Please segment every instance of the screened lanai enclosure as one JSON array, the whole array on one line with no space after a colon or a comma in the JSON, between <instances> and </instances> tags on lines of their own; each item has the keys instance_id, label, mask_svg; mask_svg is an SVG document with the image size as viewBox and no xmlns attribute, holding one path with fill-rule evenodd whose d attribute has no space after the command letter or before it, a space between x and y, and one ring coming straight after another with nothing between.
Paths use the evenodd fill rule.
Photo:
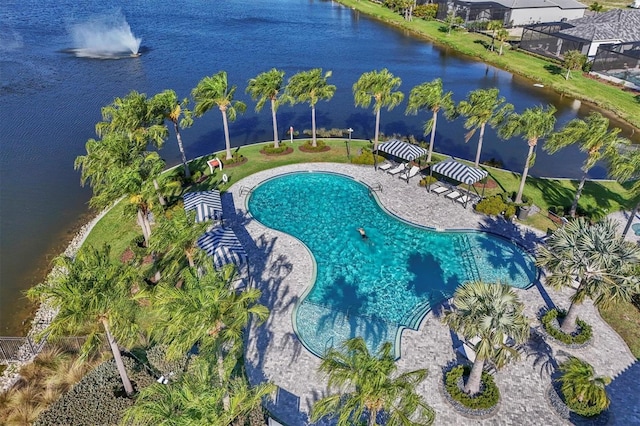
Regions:
<instances>
[{"instance_id":1,"label":"screened lanai enclosure","mask_svg":"<svg viewBox=\"0 0 640 426\"><path fill-rule=\"evenodd\" d=\"M618 82L628 82L627 86L633 87L640 90L640 41L627 43L599 45L592 67L591 71L605 77L609 77Z\"/></svg>"},{"instance_id":2,"label":"screened lanai enclosure","mask_svg":"<svg viewBox=\"0 0 640 426\"><path fill-rule=\"evenodd\" d=\"M510 14L510 9L499 3L491 1L472 1L474 2L459 0L437 0L433 2L438 5L436 18L442 20L446 20L448 14L455 11L455 16L460 17L464 20L465 28L470 23L475 23L476 27L483 23L487 23L493 20L500 20L506 28L510 26L509 18Z\"/></svg>"},{"instance_id":3,"label":"screened lanai enclosure","mask_svg":"<svg viewBox=\"0 0 640 426\"><path fill-rule=\"evenodd\" d=\"M556 59L563 60L566 52L573 50L577 50L587 56L591 41L566 34L561 33L562 30L573 28L573 26L564 22L549 23L530 25L524 27L521 41L519 47L524 50L544 56Z\"/></svg>"}]
</instances>

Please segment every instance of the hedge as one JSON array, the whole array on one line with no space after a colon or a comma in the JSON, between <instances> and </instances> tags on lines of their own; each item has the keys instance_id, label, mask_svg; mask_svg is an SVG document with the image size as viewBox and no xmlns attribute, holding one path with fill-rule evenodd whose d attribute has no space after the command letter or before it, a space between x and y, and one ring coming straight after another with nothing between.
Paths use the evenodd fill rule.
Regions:
<instances>
[{"instance_id":1,"label":"hedge","mask_svg":"<svg viewBox=\"0 0 640 426\"><path fill-rule=\"evenodd\" d=\"M446 390L453 399L468 408L479 410L489 409L493 407L498 403L500 396L499 390L492 376L488 373L483 371L481 380L483 389L478 394L471 396L462 390L459 385L460 380L469 376L471 369L469 366L458 365L445 374L445 386Z\"/></svg>"},{"instance_id":2,"label":"hedge","mask_svg":"<svg viewBox=\"0 0 640 426\"><path fill-rule=\"evenodd\" d=\"M557 319L559 323L566 315L566 311L553 309L544 314L541 319L542 324L546 332L551 336L559 341L569 345L575 344L580 345L587 343L592 338L592 327L578 318L576 321L579 331L577 334L567 334L556 327L555 320Z\"/></svg>"}]
</instances>

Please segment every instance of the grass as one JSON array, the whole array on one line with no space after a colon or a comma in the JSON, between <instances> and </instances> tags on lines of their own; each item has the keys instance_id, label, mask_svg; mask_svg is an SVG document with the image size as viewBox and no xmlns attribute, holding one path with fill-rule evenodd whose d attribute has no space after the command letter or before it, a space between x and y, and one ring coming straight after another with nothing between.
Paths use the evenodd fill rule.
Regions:
<instances>
[{"instance_id":1,"label":"grass","mask_svg":"<svg viewBox=\"0 0 640 426\"><path fill-rule=\"evenodd\" d=\"M600 313L604 320L619 334L629 347L632 353L636 358L640 359L640 308L636 307L633 303L627 302L620 302L606 309L600 308Z\"/></svg>"},{"instance_id":2,"label":"grass","mask_svg":"<svg viewBox=\"0 0 640 426\"><path fill-rule=\"evenodd\" d=\"M552 88L560 93L590 102L599 107L607 110L634 126L640 128L640 104L635 94L629 91L624 91L617 87L585 77L581 73L573 72L573 78L565 81L564 72L558 72L559 64L547 59L534 56L519 50L512 50L506 45L502 56L488 50L484 47L491 38L481 33L470 33L460 30L448 34L440 29L446 24L436 21L427 21L416 18L412 21L405 21L402 17L384 6L367 1L349 0L337 0L342 4L361 11L372 17L411 32L415 35L452 49L464 54Z\"/></svg>"}]
</instances>

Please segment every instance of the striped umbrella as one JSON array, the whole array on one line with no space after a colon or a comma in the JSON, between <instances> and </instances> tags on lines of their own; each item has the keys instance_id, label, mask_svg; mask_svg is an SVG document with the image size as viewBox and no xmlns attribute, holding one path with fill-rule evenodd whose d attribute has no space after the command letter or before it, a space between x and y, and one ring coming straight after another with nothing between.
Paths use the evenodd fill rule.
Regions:
<instances>
[{"instance_id":1,"label":"striped umbrella","mask_svg":"<svg viewBox=\"0 0 640 426\"><path fill-rule=\"evenodd\" d=\"M231 228L218 228L205 233L197 240L197 245L213 258L214 265L219 268L227 264L232 263L239 267L247 262L247 253L235 234Z\"/></svg>"},{"instance_id":2,"label":"striped umbrella","mask_svg":"<svg viewBox=\"0 0 640 426\"><path fill-rule=\"evenodd\" d=\"M487 172L483 170L472 167L451 159L437 163L431 167L431 171L448 177L454 180L470 185L479 181L487 176Z\"/></svg>"},{"instance_id":3,"label":"striped umbrella","mask_svg":"<svg viewBox=\"0 0 640 426\"><path fill-rule=\"evenodd\" d=\"M427 150L416 145L394 139L378 145L378 150L409 161L412 161L427 154Z\"/></svg>"},{"instance_id":4,"label":"striped umbrella","mask_svg":"<svg viewBox=\"0 0 640 426\"><path fill-rule=\"evenodd\" d=\"M209 220L222 220L222 205L219 190L212 190L208 191L190 192L183 195L185 211L196 210L196 222L201 222Z\"/></svg>"}]
</instances>

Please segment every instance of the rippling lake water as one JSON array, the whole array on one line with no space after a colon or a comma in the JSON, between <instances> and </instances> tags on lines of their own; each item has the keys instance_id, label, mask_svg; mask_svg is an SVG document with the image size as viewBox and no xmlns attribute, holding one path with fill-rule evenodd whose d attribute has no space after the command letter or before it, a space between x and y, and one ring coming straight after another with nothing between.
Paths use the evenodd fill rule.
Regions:
<instances>
[{"instance_id":1,"label":"rippling lake water","mask_svg":"<svg viewBox=\"0 0 640 426\"><path fill-rule=\"evenodd\" d=\"M270 139L271 120L266 108L260 115L253 112L254 105L244 91L248 79L275 66L290 75L316 66L334 72L330 82L338 87L332 102L317 105L318 127L354 128L353 138L373 138L374 118L371 111L354 107L351 87L362 73L385 67L401 78L405 95L413 86L440 76L459 102L471 89L495 87L519 110L539 104L553 103L558 109L558 124L589 114L591 108L548 90L534 87L533 82L439 48L330 1L305 0L203 1L147 1L77 2L69 0L5 0L0 6L0 18L4 26L0 35L0 324L0 334L18 334L29 307L20 292L42 280L53 256L60 252L89 213L86 206L91 190L79 186L79 173L72 168L75 157L84 153L85 142L94 136L94 124L100 120L100 108L133 89L152 95L169 87L185 98L202 77L226 70L231 84L238 84L237 98L248 102L248 111L229 127L233 146ZM72 29L96 19L124 16L134 35L142 39L142 57L116 60L102 60L76 56L68 51L75 48ZM224 147L221 119L214 111L195 121L193 127L184 130L183 137L188 158L202 155ZM551 157L539 150L537 163L531 171L532 175L577 177L583 157L577 150L568 149ZM514 170L522 169L527 146L522 140L500 141L488 130L482 159L495 158ZM465 145L461 120L449 123L439 120L436 148L446 153L469 158L475 153L476 139ZM404 116L405 103L392 112L382 111L382 132L421 135L425 116ZM282 106L278 114L281 134L292 124L296 129L310 128L309 108ZM161 153L169 164L179 163L179 155L173 135ZM604 177L604 168L596 167L592 172L593 177Z\"/></svg>"}]
</instances>

